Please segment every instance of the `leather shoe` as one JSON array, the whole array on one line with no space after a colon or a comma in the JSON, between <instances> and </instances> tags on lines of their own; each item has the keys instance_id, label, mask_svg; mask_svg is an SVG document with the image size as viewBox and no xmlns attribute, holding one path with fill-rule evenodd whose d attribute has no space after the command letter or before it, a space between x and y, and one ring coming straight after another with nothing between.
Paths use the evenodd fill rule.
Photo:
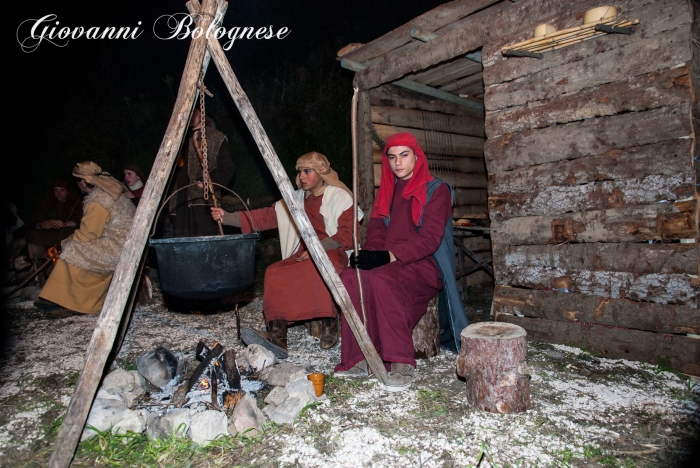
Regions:
<instances>
[{"instance_id":1,"label":"leather shoe","mask_svg":"<svg viewBox=\"0 0 700 468\"><path fill-rule=\"evenodd\" d=\"M78 315L82 315L78 312L74 311L64 308L60 308L45 312L45 316L48 318L64 318Z\"/></svg>"},{"instance_id":2,"label":"leather shoe","mask_svg":"<svg viewBox=\"0 0 700 468\"><path fill-rule=\"evenodd\" d=\"M322 321L322 330L320 338L320 345L321 349L330 349L338 344L338 318L323 318Z\"/></svg>"}]
</instances>

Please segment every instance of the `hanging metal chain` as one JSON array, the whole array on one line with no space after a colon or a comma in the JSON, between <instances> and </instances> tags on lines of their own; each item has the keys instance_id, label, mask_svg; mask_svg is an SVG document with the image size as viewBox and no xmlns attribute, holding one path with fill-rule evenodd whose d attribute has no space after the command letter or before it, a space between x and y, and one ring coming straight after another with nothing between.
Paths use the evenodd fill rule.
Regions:
<instances>
[{"instance_id":1,"label":"hanging metal chain","mask_svg":"<svg viewBox=\"0 0 700 468\"><path fill-rule=\"evenodd\" d=\"M199 136L201 140L202 161L203 173L202 179L203 183L203 197L206 201L209 199L210 181L209 177L207 144L205 127L206 121L205 94L212 96L203 83L204 75L204 67L202 67L198 84L200 103L200 123Z\"/></svg>"}]
</instances>

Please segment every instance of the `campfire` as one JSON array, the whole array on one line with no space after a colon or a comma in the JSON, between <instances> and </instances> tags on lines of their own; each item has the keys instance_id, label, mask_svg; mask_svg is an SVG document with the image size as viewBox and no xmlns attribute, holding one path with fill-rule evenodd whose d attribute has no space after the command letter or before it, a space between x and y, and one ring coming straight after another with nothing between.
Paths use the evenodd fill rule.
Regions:
<instances>
[{"instance_id":1,"label":"campfire","mask_svg":"<svg viewBox=\"0 0 700 468\"><path fill-rule=\"evenodd\" d=\"M200 341L197 346L195 356L199 363L192 373L186 372L179 387L174 391L170 405L180 407L188 406L198 403L204 403L209 409L224 410L233 408L243 395L241 375L236 360L235 349L225 350L221 344L215 342L213 348L209 348L206 344Z\"/></svg>"}]
</instances>

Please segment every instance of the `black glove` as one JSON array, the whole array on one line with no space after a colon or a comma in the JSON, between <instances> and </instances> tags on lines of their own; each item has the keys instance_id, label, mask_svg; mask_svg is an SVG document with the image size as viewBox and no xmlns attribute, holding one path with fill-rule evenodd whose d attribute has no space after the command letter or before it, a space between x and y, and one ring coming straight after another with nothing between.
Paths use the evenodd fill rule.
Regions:
<instances>
[{"instance_id":1,"label":"black glove","mask_svg":"<svg viewBox=\"0 0 700 468\"><path fill-rule=\"evenodd\" d=\"M351 257L351 266L354 268L358 268L364 270L370 270L389 263L390 261L390 256L389 251L377 251L361 250L355 260L354 253Z\"/></svg>"}]
</instances>

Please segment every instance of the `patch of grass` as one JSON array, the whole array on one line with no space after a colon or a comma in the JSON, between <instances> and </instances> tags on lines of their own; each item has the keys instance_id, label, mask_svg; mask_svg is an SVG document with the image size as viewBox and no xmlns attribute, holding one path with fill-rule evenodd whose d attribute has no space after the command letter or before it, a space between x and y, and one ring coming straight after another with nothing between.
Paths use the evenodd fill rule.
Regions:
<instances>
[{"instance_id":1,"label":"patch of grass","mask_svg":"<svg viewBox=\"0 0 700 468\"><path fill-rule=\"evenodd\" d=\"M65 386L70 388L74 388L77 384L79 377L79 372L76 371L71 373L66 376L65 381Z\"/></svg>"},{"instance_id":2,"label":"patch of grass","mask_svg":"<svg viewBox=\"0 0 700 468\"><path fill-rule=\"evenodd\" d=\"M573 458L575 458L576 454L569 448L568 447L563 449L558 450L554 453L559 457L559 461L566 466L568 466L569 461Z\"/></svg>"},{"instance_id":3,"label":"patch of grass","mask_svg":"<svg viewBox=\"0 0 700 468\"><path fill-rule=\"evenodd\" d=\"M448 409L445 403L450 398L441 390L430 390L422 388L417 388L417 399L422 410L421 413L427 417L438 417L448 415Z\"/></svg>"},{"instance_id":4,"label":"patch of grass","mask_svg":"<svg viewBox=\"0 0 700 468\"><path fill-rule=\"evenodd\" d=\"M221 437L205 447L199 445L186 438L171 437L165 440L149 440L145 434L130 433L117 435L105 431L81 443L72 466L83 467L127 466L132 467L158 467L169 466L186 467L197 465L199 460L216 460L216 465L231 467L246 466L246 455L251 456L255 452L254 448L261 443L262 437L243 434L233 437Z\"/></svg>"},{"instance_id":5,"label":"patch of grass","mask_svg":"<svg viewBox=\"0 0 700 468\"><path fill-rule=\"evenodd\" d=\"M686 377L684 374L670 365L666 357L659 357L656 364L654 371L655 375L659 375L663 372L668 372L673 374L677 376L682 379L685 379Z\"/></svg>"},{"instance_id":6,"label":"patch of grass","mask_svg":"<svg viewBox=\"0 0 700 468\"><path fill-rule=\"evenodd\" d=\"M601 448L600 448L587 445L583 447L584 451L584 457L591 461L600 463L602 466L618 468L632 468L636 467L636 463L630 459L621 460Z\"/></svg>"}]
</instances>

